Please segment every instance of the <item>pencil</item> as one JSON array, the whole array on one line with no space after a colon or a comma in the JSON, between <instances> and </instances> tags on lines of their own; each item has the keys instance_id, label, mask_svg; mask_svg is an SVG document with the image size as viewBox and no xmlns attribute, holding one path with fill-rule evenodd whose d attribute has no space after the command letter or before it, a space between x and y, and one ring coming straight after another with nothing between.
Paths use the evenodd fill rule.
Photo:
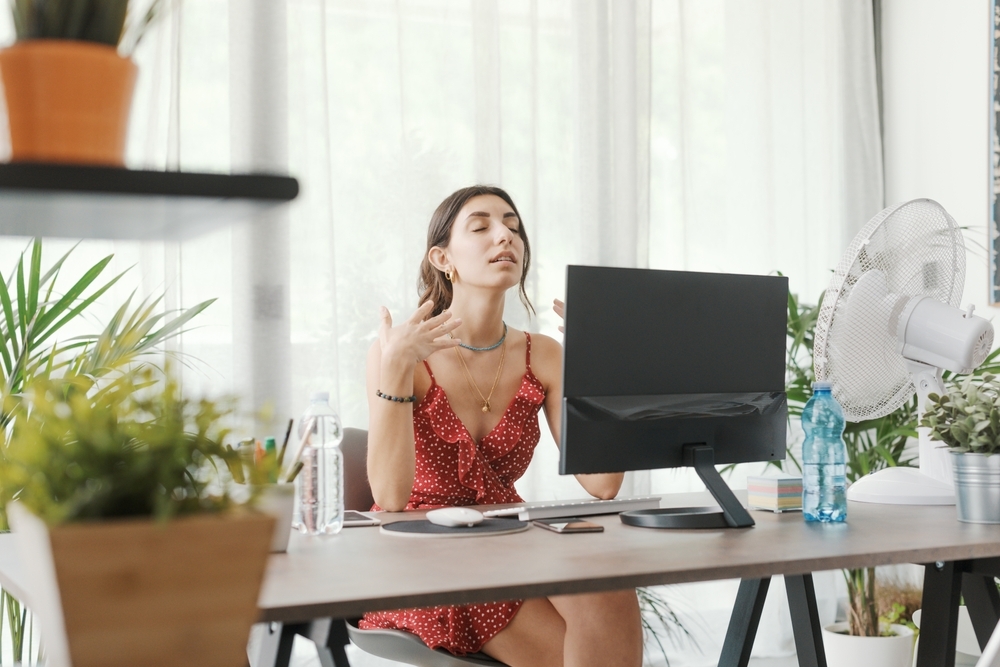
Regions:
<instances>
[{"instance_id":1,"label":"pencil","mask_svg":"<svg viewBox=\"0 0 1000 667\"><path fill-rule=\"evenodd\" d=\"M306 444L310 439L311 432L315 425L316 417L310 417L305 421L304 425L302 437L290 462L290 469L294 467L296 463L300 460L301 456Z\"/></svg>"},{"instance_id":2,"label":"pencil","mask_svg":"<svg viewBox=\"0 0 1000 667\"><path fill-rule=\"evenodd\" d=\"M291 469L285 483L292 483L305 464L299 459Z\"/></svg>"},{"instance_id":3,"label":"pencil","mask_svg":"<svg viewBox=\"0 0 1000 667\"><path fill-rule=\"evenodd\" d=\"M283 442L278 454L277 461L277 466L280 471L289 440L293 424L293 419L289 418L286 433Z\"/></svg>"}]
</instances>

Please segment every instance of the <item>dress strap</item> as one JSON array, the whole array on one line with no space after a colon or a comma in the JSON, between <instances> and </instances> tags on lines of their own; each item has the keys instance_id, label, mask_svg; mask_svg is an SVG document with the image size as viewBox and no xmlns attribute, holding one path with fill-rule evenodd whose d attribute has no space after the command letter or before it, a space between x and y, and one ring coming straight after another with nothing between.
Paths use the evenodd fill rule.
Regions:
<instances>
[{"instance_id":1,"label":"dress strap","mask_svg":"<svg viewBox=\"0 0 1000 667\"><path fill-rule=\"evenodd\" d=\"M526 342L526 369L530 369L530 356L531 340L529 332L525 332Z\"/></svg>"},{"instance_id":2,"label":"dress strap","mask_svg":"<svg viewBox=\"0 0 1000 667\"><path fill-rule=\"evenodd\" d=\"M432 382L432 384L436 384L436 379L426 358L423 363Z\"/></svg>"}]
</instances>

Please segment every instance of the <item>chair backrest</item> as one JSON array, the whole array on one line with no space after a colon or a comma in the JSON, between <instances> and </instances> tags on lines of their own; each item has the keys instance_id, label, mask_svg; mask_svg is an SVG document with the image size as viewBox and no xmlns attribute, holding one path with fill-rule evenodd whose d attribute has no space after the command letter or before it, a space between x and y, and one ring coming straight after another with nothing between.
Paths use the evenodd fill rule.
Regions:
<instances>
[{"instance_id":1,"label":"chair backrest","mask_svg":"<svg viewBox=\"0 0 1000 667\"><path fill-rule=\"evenodd\" d=\"M367 440L368 434L366 430L353 428L345 428L341 447L344 459L344 474L345 510L368 511L374 506L374 501L367 476Z\"/></svg>"}]
</instances>

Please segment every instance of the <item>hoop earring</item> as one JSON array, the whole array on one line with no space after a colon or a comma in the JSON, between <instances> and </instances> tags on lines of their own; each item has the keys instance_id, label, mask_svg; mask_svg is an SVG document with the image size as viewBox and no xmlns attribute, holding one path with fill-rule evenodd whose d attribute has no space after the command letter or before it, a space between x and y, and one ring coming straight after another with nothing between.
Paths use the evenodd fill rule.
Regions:
<instances>
[{"instance_id":1,"label":"hoop earring","mask_svg":"<svg viewBox=\"0 0 1000 667\"><path fill-rule=\"evenodd\" d=\"M450 282L453 282L454 275L452 270L450 268L449 270L445 271L445 275L446 279Z\"/></svg>"}]
</instances>

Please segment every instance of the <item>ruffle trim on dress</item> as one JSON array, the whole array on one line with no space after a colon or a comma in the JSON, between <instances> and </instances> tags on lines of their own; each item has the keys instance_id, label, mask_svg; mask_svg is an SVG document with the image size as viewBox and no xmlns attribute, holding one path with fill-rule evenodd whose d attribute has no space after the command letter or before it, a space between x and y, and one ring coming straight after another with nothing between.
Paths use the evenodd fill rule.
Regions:
<instances>
[{"instance_id":1,"label":"ruffle trim on dress","mask_svg":"<svg viewBox=\"0 0 1000 667\"><path fill-rule=\"evenodd\" d=\"M544 401L545 395L540 383L529 369L524 375L518 390L499 422L483 440L488 441L490 458L486 458L486 452L476 444L468 430L455 413L443 389L435 382L428 394L434 392L432 399L419 409L424 413L437 437L446 442L457 445L458 464L457 477L461 485L476 492L476 504L494 502L486 483L486 469L489 463L510 454L519 443L525 419L511 419L510 413L522 405L534 416ZM503 442L495 443L490 436L499 432L504 434Z\"/></svg>"}]
</instances>

